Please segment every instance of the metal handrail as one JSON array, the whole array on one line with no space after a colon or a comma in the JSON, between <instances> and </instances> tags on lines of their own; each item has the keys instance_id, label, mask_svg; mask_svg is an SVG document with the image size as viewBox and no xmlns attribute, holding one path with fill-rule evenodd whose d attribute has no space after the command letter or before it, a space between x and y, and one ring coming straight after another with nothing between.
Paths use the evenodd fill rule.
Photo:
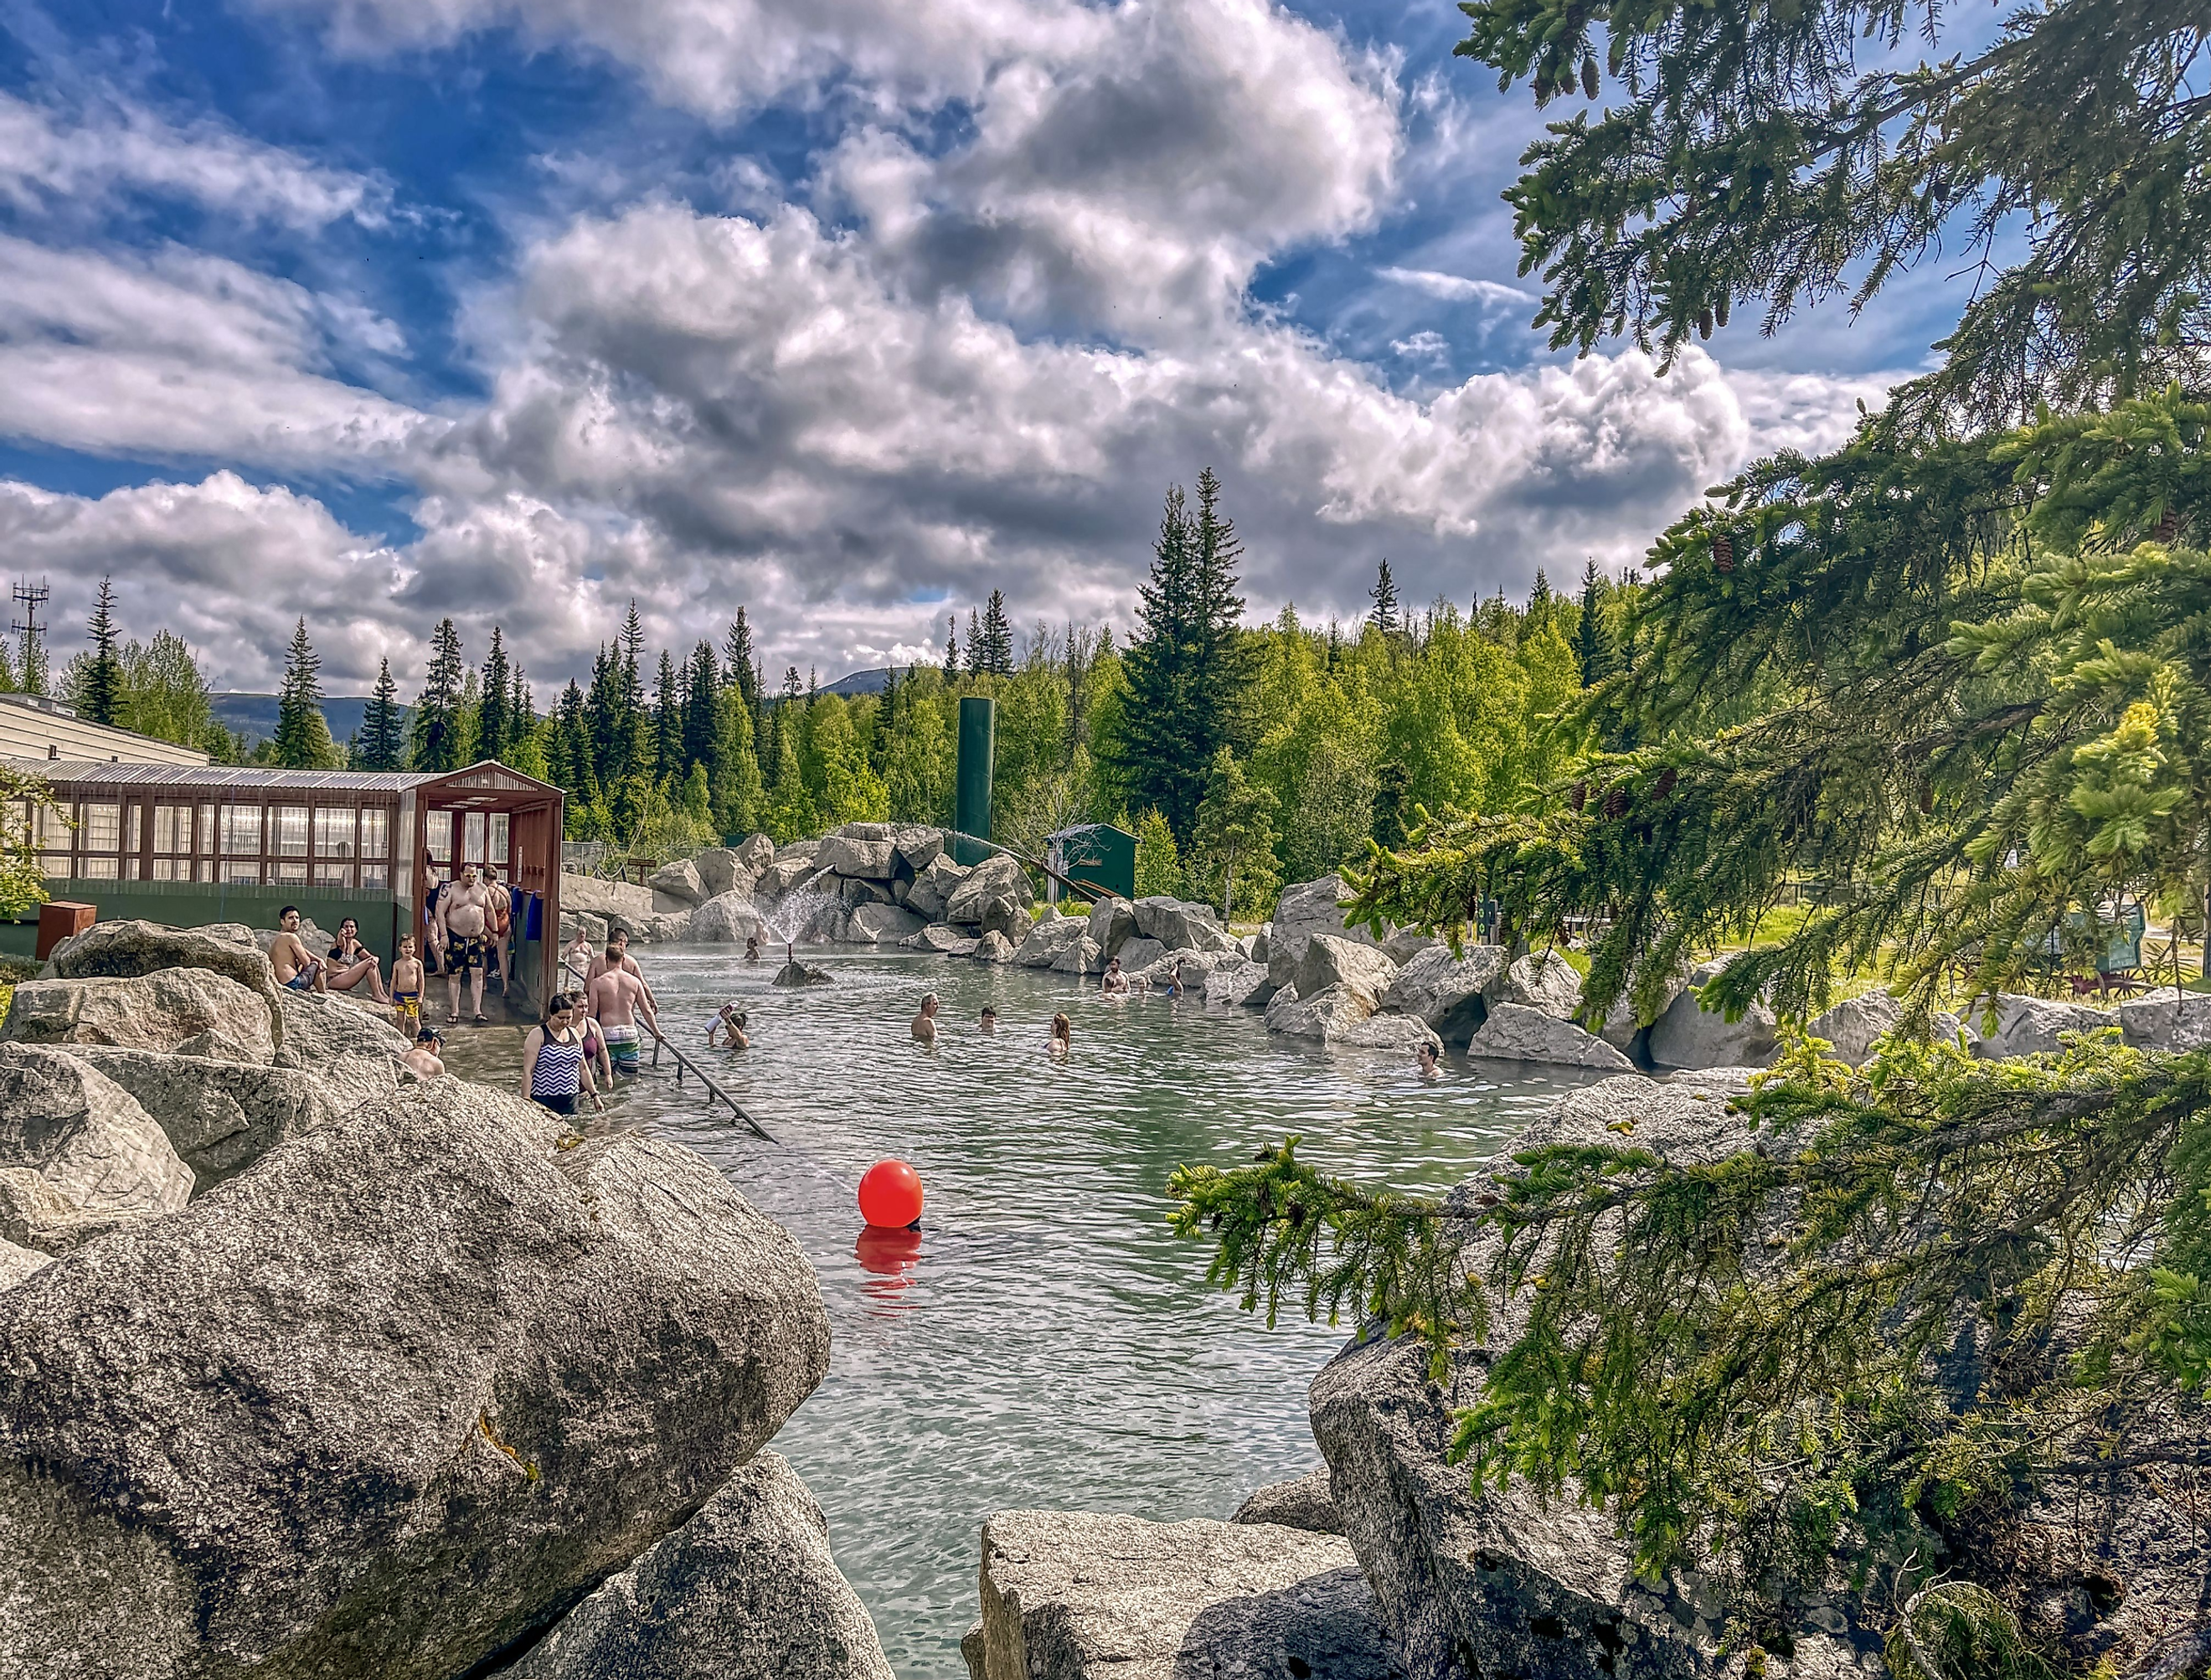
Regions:
<instances>
[{"instance_id":1,"label":"metal handrail","mask_svg":"<svg viewBox=\"0 0 2211 1680\"><path fill-rule=\"evenodd\" d=\"M681 1070L687 1069L697 1077L712 1095L725 1103L758 1137L772 1143L778 1142L726 1091L691 1060L651 1022L639 1019L656 1040L656 1061L658 1046L664 1046L675 1059L679 1070L677 1077L680 1083Z\"/></svg>"}]
</instances>

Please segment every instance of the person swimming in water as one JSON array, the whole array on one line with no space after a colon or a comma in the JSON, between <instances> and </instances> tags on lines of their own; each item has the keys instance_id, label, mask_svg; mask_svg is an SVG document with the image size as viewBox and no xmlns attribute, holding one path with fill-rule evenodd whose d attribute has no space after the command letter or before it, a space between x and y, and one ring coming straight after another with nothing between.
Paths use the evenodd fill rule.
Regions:
<instances>
[{"instance_id":1,"label":"person swimming in water","mask_svg":"<svg viewBox=\"0 0 2211 1680\"><path fill-rule=\"evenodd\" d=\"M721 1047L731 1050L745 1050L749 1048L749 1039L747 1032L748 1015L737 1010L733 1004L725 1004L721 1007L715 1022L710 1028L707 1038L708 1048L717 1047L718 1037L721 1039Z\"/></svg>"},{"instance_id":2,"label":"person swimming in water","mask_svg":"<svg viewBox=\"0 0 2211 1680\"><path fill-rule=\"evenodd\" d=\"M930 992L922 1000L919 1010L910 1025L911 1036L917 1042L933 1046L936 1040L936 1016L940 1004L936 994Z\"/></svg>"},{"instance_id":3,"label":"person swimming in water","mask_svg":"<svg viewBox=\"0 0 2211 1680\"><path fill-rule=\"evenodd\" d=\"M1439 1077L1440 1070L1439 1058L1434 1045L1424 1040L1416 1046L1416 1060L1420 1076L1427 1079L1433 1079Z\"/></svg>"},{"instance_id":4,"label":"person swimming in water","mask_svg":"<svg viewBox=\"0 0 2211 1680\"><path fill-rule=\"evenodd\" d=\"M1110 958L1100 981L1100 992L1108 995L1127 995L1131 990L1129 976L1124 972L1119 957Z\"/></svg>"},{"instance_id":5,"label":"person swimming in water","mask_svg":"<svg viewBox=\"0 0 2211 1680\"><path fill-rule=\"evenodd\" d=\"M979 1032L987 1034L996 1034L997 1018L994 1006L985 1005L981 1011L978 1024Z\"/></svg>"},{"instance_id":6,"label":"person swimming in water","mask_svg":"<svg viewBox=\"0 0 2211 1680\"><path fill-rule=\"evenodd\" d=\"M1051 1037L1048 1048L1051 1054L1065 1055L1071 1052L1071 1022L1067 1015L1063 1012L1054 1014L1050 1025Z\"/></svg>"}]
</instances>

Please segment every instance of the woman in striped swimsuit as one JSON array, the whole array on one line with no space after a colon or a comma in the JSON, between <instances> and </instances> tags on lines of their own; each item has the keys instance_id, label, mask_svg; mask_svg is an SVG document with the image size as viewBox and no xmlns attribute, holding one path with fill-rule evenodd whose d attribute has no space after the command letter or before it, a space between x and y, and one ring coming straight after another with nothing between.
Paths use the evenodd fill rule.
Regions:
<instances>
[{"instance_id":1,"label":"woman in striped swimsuit","mask_svg":"<svg viewBox=\"0 0 2211 1680\"><path fill-rule=\"evenodd\" d=\"M588 1093L601 1113L605 1106L597 1092L586 1059L583 1038L574 1027L576 1000L567 993L556 993L550 1000L543 1025L531 1032L525 1042L523 1092L526 1097L556 1113L572 1117L580 1095Z\"/></svg>"}]
</instances>

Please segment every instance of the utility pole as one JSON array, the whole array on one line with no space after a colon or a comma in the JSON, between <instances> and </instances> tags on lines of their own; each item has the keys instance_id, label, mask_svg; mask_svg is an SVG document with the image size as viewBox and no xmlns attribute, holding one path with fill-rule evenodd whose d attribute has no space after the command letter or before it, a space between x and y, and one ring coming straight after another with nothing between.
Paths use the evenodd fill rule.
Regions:
<instances>
[{"instance_id":1,"label":"utility pole","mask_svg":"<svg viewBox=\"0 0 2211 1680\"><path fill-rule=\"evenodd\" d=\"M13 598L21 615L11 621L11 632L21 637L21 668L23 689L27 694L43 695L46 693L46 661L40 637L44 628L38 622L39 612L50 597L50 589L44 579L37 585L30 585L27 579L20 579L13 588Z\"/></svg>"}]
</instances>

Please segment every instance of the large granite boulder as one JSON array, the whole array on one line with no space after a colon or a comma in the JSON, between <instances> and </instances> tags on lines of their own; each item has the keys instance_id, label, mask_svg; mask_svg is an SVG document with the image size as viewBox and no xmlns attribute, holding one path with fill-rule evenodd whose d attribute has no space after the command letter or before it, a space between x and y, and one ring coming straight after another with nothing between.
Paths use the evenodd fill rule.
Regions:
<instances>
[{"instance_id":1,"label":"large granite boulder","mask_svg":"<svg viewBox=\"0 0 2211 1680\"><path fill-rule=\"evenodd\" d=\"M784 856L780 854L756 873L750 895L763 903L772 905L796 889L799 883L817 873L810 852L802 856Z\"/></svg>"},{"instance_id":2,"label":"large granite boulder","mask_svg":"<svg viewBox=\"0 0 2211 1680\"><path fill-rule=\"evenodd\" d=\"M1170 982L1178 964L1184 986L1190 990L1202 990L1214 969L1225 964L1242 962L1241 956L1233 952L1184 949L1167 951L1131 974L1134 981L1152 987L1163 987Z\"/></svg>"},{"instance_id":3,"label":"large granite boulder","mask_svg":"<svg viewBox=\"0 0 2211 1680\"><path fill-rule=\"evenodd\" d=\"M192 1174L197 1194L239 1173L281 1142L341 1118L362 1099L355 1083L332 1081L306 1070L177 1057L136 1049L70 1046L64 1049L130 1094L166 1136L171 1147ZM384 1089L397 1089L398 1064L392 1059Z\"/></svg>"},{"instance_id":4,"label":"large granite boulder","mask_svg":"<svg viewBox=\"0 0 2211 1680\"><path fill-rule=\"evenodd\" d=\"M967 877L969 871L948 855L941 854L918 870L907 889L906 907L932 921L946 919L950 898Z\"/></svg>"},{"instance_id":5,"label":"large granite boulder","mask_svg":"<svg viewBox=\"0 0 2211 1680\"><path fill-rule=\"evenodd\" d=\"M1505 966L1484 989L1484 1000L1490 1008L1506 1004L1535 1010L1561 1021L1571 1020L1581 1005L1581 977L1559 952L1548 949L1526 955Z\"/></svg>"},{"instance_id":6,"label":"large granite boulder","mask_svg":"<svg viewBox=\"0 0 2211 1680\"><path fill-rule=\"evenodd\" d=\"M945 852L946 836L942 829L920 825L894 825L892 841L896 862L902 876L917 876Z\"/></svg>"},{"instance_id":7,"label":"large granite boulder","mask_svg":"<svg viewBox=\"0 0 2211 1680\"><path fill-rule=\"evenodd\" d=\"M1776 1055L1778 1022L1772 1008L1762 1000L1754 1000L1737 1020L1729 1022L1721 1012L1703 1008L1698 989L1710 983L1726 965L1723 958L1700 965L1691 973L1690 984L1651 1026L1645 1043L1651 1062L1662 1068L1688 1069L1768 1065Z\"/></svg>"},{"instance_id":8,"label":"large granite boulder","mask_svg":"<svg viewBox=\"0 0 2211 1680\"><path fill-rule=\"evenodd\" d=\"M647 885L656 896L656 907L659 907L659 900L668 900L677 908L690 908L712 895L706 887L702 873L694 861L686 858L664 865L648 877Z\"/></svg>"},{"instance_id":9,"label":"large granite boulder","mask_svg":"<svg viewBox=\"0 0 2211 1680\"><path fill-rule=\"evenodd\" d=\"M1208 1005L1238 1006L1251 1003L1269 986L1266 964L1249 960L1231 960L1213 969L1206 978L1205 997Z\"/></svg>"},{"instance_id":10,"label":"large granite boulder","mask_svg":"<svg viewBox=\"0 0 2211 1680\"><path fill-rule=\"evenodd\" d=\"M1330 1473L1324 1463L1299 1477L1264 1486L1249 1496L1229 1520L1240 1524L1272 1524L1322 1534L1341 1535L1343 1531L1342 1517L1335 1507L1330 1484Z\"/></svg>"},{"instance_id":11,"label":"large granite boulder","mask_svg":"<svg viewBox=\"0 0 2211 1680\"><path fill-rule=\"evenodd\" d=\"M657 909L645 916L615 913L609 917L609 928L627 932L635 943L651 944L679 943L687 937L692 912Z\"/></svg>"},{"instance_id":12,"label":"large granite boulder","mask_svg":"<svg viewBox=\"0 0 2211 1680\"><path fill-rule=\"evenodd\" d=\"M767 1450L744 1466L684 1525L653 1544L573 1609L513 1667L504 1671L503 1680L893 1680L867 1610L832 1561L826 1518L803 1482L780 1455Z\"/></svg>"},{"instance_id":13,"label":"large granite boulder","mask_svg":"<svg viewBox=\"0 0 2211 1680\"><path fill-rule=\"evenodd\" d=\"M1977 1041L1974 1053L1986 1058L2004 1058L2062 1051L2061 1034L2079 1034L2121 1026L2119 1014L2083 1004L2049 999L2019 994L1999 994L1996 1000L1994 1030Z\"/></svg>"},{"instance_id":14,"label":"large granite boulder","mask_svg":"<svg viewBox=\"0 0 2211 1680\"><path fill-rule=\"evenodd\" d=\"M1002 933L994 930L980 934L969 955L975 961L996 964L1011 964L1015 958L1015 946Z\"/></svg>"},{"instance_id":15,"label":"large granite boulder","mask_svg":"<svg viewBox=\"0 0 2211 1680\"><path fill-rule=\"evenodd\" d=\"M1506 967L1505 948L1481 944L1466 948L1463 955L1454 956L1447 945L1437 943L1419 949L1397 973L1379 1004L1383 1011L1414 1016L1450 1040L1472 1033L1482 1024L1487 1006L1484 993Z\"/></svg>"},{"instance_id":16,"label":"large granite boulder","mask_svg":"<svg viewBox=\"0 0 2211 1680\"><path fill-rule=\"evenodd\" d=\"M695 1511L759 1450L826 1370L829 1328L813 1275L795 1244L691 1151L633 1132L579 1141L555 1118L501 1092L443 1080L411 1087L284 1145L176 1214L82 1247L0 1299L0 1521L10 1565L0 1591L0 1644L25 1680L81 1676L451 1680L529 1636Z\"/></svg>"},{"instance_id":17,"label":"large granite boulder","mask_svg":"<svg viewBox=\"0 0 2211 1680\"><path fill-rule=\"evenodd\" d=\"M701 903L722 894L741 890L749 894L756 874L754 867L745 861L737 850L727 847L712 847L700 852L690 860L696 873L700 890L694 903ZM772 850L760 858L763 864L772 854Z\"/></svg>"},{"instance_id":18,"label":"large granite boulder","mask_svg":"<svg viewBox=\"0 0 2211 1680\"><path fill-rule=\"evenodd\" d=\"M0 1043L0 1168L28 1170L78 1212L134 1220L156 1217L184 1207L194 1190L193 1174L179 1157L164 1132L131 1095L79 1058L56 1048ZM5 1233L12 1241L44 1248L19 1229Z\"/></svg>"},{"instance_id":19,"label":"large granite boulder","mask_svg":"<svg viewBox=\"0 0 2211 1680\"><path fill-rule=\"evenodd\" d=\"M1049 916L1035 923L1015 951L1015 961L1024 967L1050 967L1061 954L1086 937L1087 923L1084 919L1065 916Z\"/></svg>"},{"instance_id":20,"label":"large granite boulder","mask_svg":"<svg viewBox=\"0 0 2211 1680\"><path fill-rule=\"evenodd\" d=\"M1122 964L1123 972L1131 977L1148 968L1166 954L1165 949L1157 940L1140 936L1124 941L1117 954Z\"/></svg>"},{"instance_id":21,"label":"large granite boulder","mask_svg":"<svg viewBox=\"0 0 2211 1680\"><path fill-rule=\"evenodd\" d=\"M1448 943L1437 936L1410 926L1394 930L1382 943L1382 949L1401 968L1422 952Z\"/></svg>"},{"instance_id":22,"label":"large granite boulder","mask_svg":"<svg viewBox=\"0 0 2211 1680\"><path fill-rule=\"evenodd\" d=\"M1326 1040L1332 1045L1345 1048L1398 1051L1410 1053L1423 1042L1440 1054L1443 1047L1439 1036L1423 1022L1409 1016L1376 1014L1333 1033Z\"/></svg>"},{"instance_id":23,"label":"large granite boulder","mask_svg":"<svg viewBox=\"0 0 2211 1680\"><path fill-rule=\"evenodd\" d=\"M277 989L271 967L249 928L239 924L216 924L182 931L143 920L97 922L93 928L61 942L53 951L44 978L70 979L135 978L172 968L197 968L220 974L272 1001Z\"/></svg>"},{"instance_id":24,"label":"large granite boulder","mask_svg":"<svg viewBox=\"0 0 2211 1680\"><path fill-rule=\"evenodd\" d=\"M735 890L710 898L692 913L685 934L688 943L742 944L752 938L766 937L766 925L750 895Z\"/></svg>"},{"instance_id":25,"label":"large granite boulder","mask_svg":"<svg viewBox=\"0 0 2211 1680\"><path fill-rule=\"evenodd\" d=\"M281 1043L273 1060L276 1066L310 1071L336 1089L360 1100L373 1100L397 1087L402 1069L398 1058L412 1046L381 1007L354 1002L349 995L280 992L277 1016Z\"/></svg>"},{"instance_id":26,"label":"large granite boulder","mask_svg":"<svg viewBox=\"0 0 2211 1680\"><path fill-rule=\"evenodd\" d=\"M1086 936L1097 944L1103 956L1109 958L1119 954L1122 946L1141 934L1131 901L1116 897L1099 900L1091 907Z\"/></svg>"},{"instance_id":27,"label":"large granite boulder","mask_svg":"<svg viewBox=\"0 0 2211 1680\"><path fill-rule=\"evenodd\" d=\"M1130 907L1140 934L1158 941L1168 950L1227 951L1236 944L1209 906L1162 896L1151 896L1135 901Z\"/></svg>"},{"instance_id":28,"label":"large granite boulder","mask_svg":"<svg viewBox=\"0 0 2211 1680\"><path fill-rule=\"evenodd\" d=\"M943 924L927 924L899 942L901 948L949 956L970 955L978 942L975 938L961 935Z\"/></svg>"},{"instance_id":29,"label":"large granite boulder","mask_svg":"<svg viewBox=\"0 0 2211 1680\"><path fill-rule=\"evenodd\" d=\"M803 839L786 843L774 849L772 860L778 863L790 859L803 859L810 863L818 854L821 842L818 840Z\"/></svg>"},{"instance_id":30,"label":"large granite boulder","mask_svg":"<svg viewBox=\"0 0 2211 1680\"><path fill-rule=\"evenodd\" d=\"M1051 972L1081 976L1101 973L1106 961L1096 942L1086 933L1077 938L1060 952L1049 965Z\"/></svg>"},{"instance_id":31,"label":"large granite boulder","mask_svg":"<svg viewBox=\"0 0 2211 1680\"><path fill-rule=\"evenodd\" d=\"M1290 982L1302 996L1313 997L1332 986L1343 986L1358 992L1367 1003L1367 1013L1373 1013L1396 979L1396 967L1386 954L1376 948L1330 934L1315 934L1310 937Z\"/></svg>"},{"instance_id":32,"label":"large granite boulder","mask_svg":"<svg viewBox=\"0 0 2211 1680\"><path fill-rule=\"evenodd\" d=\"M1369 998L1354 987L1335 985L1307 999L1292 985L1277 991L1266 1005L1264 1022L1269 1032L1326 1042L1340 1039L1367 1021L1373 1012Z\"/></svg>"},{"instance_id":33,"label":"large granite boulder","mask_svg":"<svg viewBox=\"0 0 2211 1680\"><path fill-rule=\"evenodd\" d=\"M2211 1046L2211 994L2176 994L2168 989L2122 1003L2117 1013L2125 1043L2140 1048L2174 1052L2192 1051Z\"/></svg>"},{"instance_id":34,"label":"large granite boulder","mask_svg":"<svg viewBox=\"0 0 2211 1680\"><path fill-rule=\"evenodd\" d=\"M755 874L775 860L778 853L772 840L764 834L754 832L732 849L740 866Z\"/></svg>"},{"instance_id":35,"label":"large granite boulder","mask_svg":"<svg viewBox=\"0 0 2211 1680\"><path fill-rule=\"evenodd\" d=\"M21 1246L0 1238L0 1292L9 1289L52 1262L53 1256L34 1249Z\"/></svg>"},{"instance_id":36,"label":"large granite boulder","mask_svg":"<svg viewBox=\"0 0 2211 1680\"><path fill-rule=\"evenodd\" d=\"M1356 1339L1317 1376L1310 1392L1312 1429L1330 1468L1330 1490L1396 1653L1411 1680L1465 1680L1469 1675L1517 1675L1530 1680L1715 1680L1722 1672L1722 1597L1691 1572L1654 1586L1640 1580L1608 1513L1584 1506L1572 1490L1546 1501L1517 1481L1474 1492L1466 1465L1450 1460L1455 1409L1475 1398L1492 1347L1464 1346L1444 1385L1431 1380L1427 1346L1412 1337ZM1618 1126L1632 1128L1632 1143L1675 1164L1711 1164L1754 1144L1747 1118L1729 1113L1724 1094L1694 1083L1663 1083L1629 1073L1568 1093L1509 1145L1514 1153L1551 1144L1621 1144ZM1770 1673L1875 1680L1882 1672L1877 1641L1851 1623L1851 1598L1840 1594L1805 1605L1791 1659L1772 1659ZM1462 1186L1451 1202L1461 1209L1494 1187L1487 1172ZM1507 1333L1517 1317L1509 1307L1493 1317L1493 1334ZM1776 1151L1797 1146L1793 1134L1766 1138Z\"/></svg>"},{"instance_id":37,"label":"large granite boulder","mask_svg":"<svg viewBox=\"0 0 2211 1680\"><path fill-rule=\"evenodd\" d=\"M1026 870L1015 858L997 853L969 870L948 895L942 919L957 925L1003 932L1015 939L1024 938L1031 924L1027 912L1035 897Z\"/></svg>"},{"instance_id":38,"label":"large granite boulder","mask_svg":"<svg viewBox=\"0 0 2211 1680\"><path fill-rule=\"evenodd\" d=\"M837 897L850 908L869 904L895 906L899 900L890 883L877 880L838 876Z\"/></svg>"},{"instance_id":39,"label":"large granite boulder","mask_svg":"<svg viewBox=\"0 0 2211 1680\"><path fill-rule=\"evenodd\" d=\"M0 1167L0 1241L51 1256L60 1256L88 1241L132 1228L147 1216L112 1210L100 1211L86 1210L31 1168Z\"/></svg>"},{"instance_id":40,"label":"large granite boulder","mask_svg":"<svg viewBox=\"0 0 2211 1680\"><path fill-rule=\"evenodd\" d=\"M1875 990L1836 1004L1806 1024L1808 1035L1829 1041L1833 1056L1857 1067L1870 1058L1875 1044L1896 1028L1905 1016L1902 1004L1887 991Z\"/></svg>"},{"instance_id":41,"label":"large granite boulder","mask_svg":"<svg viewBox=\"0 0 2211 1680\"><path fill-rule=\"evenodd\" d=\"M1377 1622L1374 1601L1344 1540L1295 1528L1198 1519L1160 1524L1118 1514L1018 1511L995 1513L983 1526L981 1680L1402 1680Z\"/></svg>"},{"instance_id":42,"label":"large granite boulder","mask_svg":"<svg viewBox=\"0 0 2211 1680\"><path fill-rule=\"evenodd\" d=\"M1340 902L1353 896L1342 875L1334 872L1312 881L1287 888L1281 895L1267 934L1267 956L1271 983L1278 988L1293 985L1309 940L1316 934L1325 934L1379 949L1382 943L1363 926L1353 927L1347 925Z\"/></svg>"},{"instance_id":43,"label":"large granite boulder","mask_svg":"<svg viewBox=\"0 0 2211 1680\"><path fill-rule=\"evenodd\" d=\"M126 979L43 979L17 986L5 1022L0 1023L0 1040L37 1044L103 1044L266 1064L276 1056L276 1042L269 1000L224 975L204 968L171 968Z\"/></svg>"},{"instance_id":44,"label":"large granite boulder","mask_svg":"<svg viewBox=\"0 0 2211 1680\"><path fill-rule=\"evenodd\" d=\"M1535 1009L1510 1003L1499 1003L1489 1008L1483 1025L1473 1034L1465 1048L1468 1056L1489 1059L1538 1062L1596 1069L1630 1070L1633 1064L1623 1052L1571 1022Z\"/></svg>"},{"instance_id":45,"label":"large granite boulder","mask_svg":"<svg viewBox=\"0 0 2211 1680\"><path fill-rule=\"evenodd\" d=\"M837 833L824 839L815 862L842 877L888 883L894 875L894 849L890 838L857 838Z\"/></svg>"},{"instance_id":46,"label":"large granite boulder","mask_svg":"<svg viewBox=\"0 0 2211 1680\"><path fill-rule=\"evenodd\" d=\"M928 925L918 914L893 904L869 903L853 907L846 919L846 937L852 943L894 945Z\"/></svg>"},{"instance_id":47,"label":"large granite boulder","mask_svg":"<svg viewBox=\"0 0 2211 1680\"><path fill-rule=\"evenodd\" d=\"M576 872L563 872L558 892L562 910L609 918L639 919L657 913L652 888L621 881L614 881Z\"/></svg>"},{"instance_id":48,"label":"large granite boulder","mask_svg":"<svg viewBox=\"0 0 2211 1680\"><path fill-rule=\"evenodd\" d=\"M610 936L610 930L605 919L590 913L575 913L564 908L560 916L560 937L564 948L580 934L593 949L603 949Z\"/></svg>"},{"instance_id":49,"label":"large granite boulder","mask_svg":"<svg viewBox=\"0 0 2211 1680\"><path fill-rule=\"evenodd\" d=\"M1639 1053L1639 1041L1647 1045L1646 1032L1689 986L1692 970L1687 961L1678 961L1671 966L1652 999L1639 1006L1635 995L1641 979L1642 964L1633 965L1620 994L1605 1009L1598 1036L1633 1057ZM1582 1018L1586 1019L1595 1001L1584 991Z\"/></svg>"}]
</instances>

